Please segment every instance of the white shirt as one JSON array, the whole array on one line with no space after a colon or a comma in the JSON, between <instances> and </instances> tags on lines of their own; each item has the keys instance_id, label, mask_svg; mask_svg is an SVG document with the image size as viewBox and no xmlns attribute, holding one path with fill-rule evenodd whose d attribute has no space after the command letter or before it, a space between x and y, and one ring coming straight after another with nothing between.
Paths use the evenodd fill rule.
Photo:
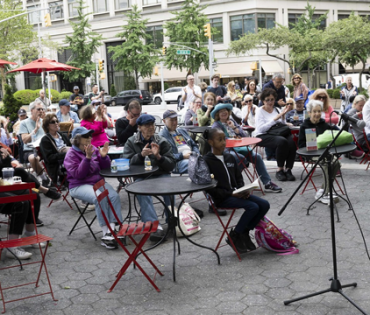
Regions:
<instances>
[{"instance_id":1,"label":"white shirt","mask_svg":"<svg viewBox=\"0 0 370 315\"><path fill-rule=\"evenodd\" d=\"M368 100L365 104L363 108L362 115L363 113L363 120L364 120L366 124L365 129L366 134L369 134L370 132L370 100Z\"/></svg>"},{"instance_id":2,"label":"white shirt","mask_svg":"<svg viewBox=\"0 0 370 315\"><path fill-rule=\"evenodd\" d=\"M193 92L194 89L195 94L201 98L202 94L200 87L196 85L193 86L193 91L188 85L184 88L186 88L186 94L187 92L186 98L184 102L184 108L187 110L192 102L194 101L196 97ZM182 98L185 94L185 92L183 88L182 93Z\"/></svg>"},{"instance_id":3,"label":"white shirt","mask_svg":"<svg viewBox=\"0 0 370 315\"><path fill-rule=\"evenodd\" d=\"M229 172L225 164L224 160L224 156L222 155L215 155L217 159L218 158L221 161L224 166L225 169L228 176L229 182L230 187L232 188L230 177Z\"/></svg>"},{"instance_id":4,"label":"white shirt","mask_svg":"<svg viewBox=\"0 0 370 315\"><path fill-rule=\"evenodd\" d=\"M281 112L275 106L274 109L271 114L262 108L264 107L260 107L256 110L255 123L255 136L257 136L261 134L266 134L268 130L278 122L280 122L284 124L286 124L285 119L280 118L276 121L273 119Z\"/></svg>"},{"instance_id":5,"label":"white shirt","mask_svg":"<svg viewBox=\"0 0 370 315\"><path fill-rule=\"evenodd\" d=\"M253 107L253 108L250 113L249 113L247 122L249 126L254 127L255 127L255 115L257 111L258 107L256 105L252 105ZM248 109L248 105L244 105L242 109L242 116L243 122L247 114ZM253 114L253 109L254 111L255 114Z\"/></svg>"}]
</instances>

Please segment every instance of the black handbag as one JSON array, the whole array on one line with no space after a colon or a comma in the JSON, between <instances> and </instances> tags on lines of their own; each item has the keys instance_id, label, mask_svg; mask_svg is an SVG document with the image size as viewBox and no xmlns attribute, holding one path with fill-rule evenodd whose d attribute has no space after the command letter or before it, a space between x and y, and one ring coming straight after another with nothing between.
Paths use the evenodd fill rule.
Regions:
<instances>
[{"instance_id":1,"label":"black handbag","mask_svg":"<svg viewBox=\"0 0 370 315\"><path fill-rule=\"evenodd\" d=\"M275 136L279 136L286 137L290 135L291 133L291 132L290 128L286 125L280 122L278 122L268 130L267 134Z\"/></svg>"}]
</instances>

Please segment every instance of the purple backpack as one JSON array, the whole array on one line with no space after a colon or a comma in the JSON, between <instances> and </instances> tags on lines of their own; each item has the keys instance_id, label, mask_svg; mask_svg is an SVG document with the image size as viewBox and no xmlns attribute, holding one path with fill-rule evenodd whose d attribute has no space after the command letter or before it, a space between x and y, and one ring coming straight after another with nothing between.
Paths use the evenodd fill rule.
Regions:
<instances>
[{"instance_id":1,"label":"purple backpack","mask_svg":"<svg viewBox=\"0 0 370 315\"><path fill-rule=\"evenodd\" d=\"M296 254L300 252L296 247L296 243L293 239L291 235L282 229L279 229L269 218L265 216L257 225L255 228L255 239L260 247L262 247L268 250L281 253L277 255L285 255Z\"/></svg>"}]
</instances>

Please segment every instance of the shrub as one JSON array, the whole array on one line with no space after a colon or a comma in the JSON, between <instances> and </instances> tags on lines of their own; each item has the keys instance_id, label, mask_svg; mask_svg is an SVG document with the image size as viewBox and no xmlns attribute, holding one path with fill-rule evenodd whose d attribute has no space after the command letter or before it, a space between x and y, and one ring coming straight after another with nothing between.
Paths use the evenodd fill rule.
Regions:
<instances>
[{"instance_id":1,"label":"shrub","mask_svg":"<svg viewBox=\"0 0 370 315\"><path fill-rule=\"evenodd\" d=\"M288 91L293 92L294 88L294 86L290 84L286 84L286 87L290 90Z\"/></svg>"},{"instance_id":2,"label":"shrub","mask_svg":"<svg viewBox=\"0 0 370 315\"><path fill-rule=\"evenodd\" d=\"M70 96L74 93L67 91L62 91L60 94L60 101L61 99L65 99L69 100Z\"/></svg>"},{"instance_id":3,"label":"shrub","mask_svg":"<svg viewBox=\"0 0 370 315\"><path fill-rule=\"evenodd\" d=\"M170 88L170 85L166 82L164 82L164 90L168 90L166 89Z\"/></svg>"},{"instance_id":4,"label":"shrub","mask_svg":"<svg viewBox=\"0 0 370 315\"><path fill-rule=\"evenodd\" d=\"M294 92L291 92L290 94L290 98L293 98Z\"/></svg>"},{"instance_id":5,"label":"shrub","mask_svg":"<svg viewBox=\"0 0 370 315\"><path fill-rule=\"evenodd\" d=\"M362 88L360 89L359 87L358 92L359 90L359 95L364 95L368 100L369 96L368 91L364 88Z\"/></svg>"},{"instance_id":6,"label":"shrub","mask_svg":"<svg viewBox=\"0 0 370 315\"><path fill-rule=\"evenodd\" d=\"M113 97L117 95L116 88L115 90L115 86L113 83L110 88L110 93L111 97Z\"/></svg>"},{"instance_id":7,"label":"shrub","mask_svg":"<svg viewBox=\"0 0 370 315\"><path fill-rule=\"evenodd\" d=\"M340 99L340 90L336 89L334 90L333 91L333 97L332 98L336 99Z\"/></svg>"},{"instance_id":8,"label":"shrub","mask_svg":"<svg viewBox=\"0 0 370 315\"><path fill-rule=\"evenodd\" d=\"M54 103L59 103L59 102L61 99L60 93L57 91L53 89L50 89L51 93L51 102ZM46 89L45 94L46 97L49 97L49 91L50 90Z\"/></svg>"},{"instance_id":9,"label":"shrub","mask_svg":"<svg viewBox=\"0 0 370 315\"><path fill-rule=\"evenodd\" d=\"M0 110L0 114L6 117L10 116L10 123L8 126L9 132L11 128L17 118L17 113L21 106L22 106L21 102L17 100L14 96L12 92L12 88L8 85L5 85L5 92L3 100L3 105Z\"/></svg>"},{"instance_id":10,"label":"shrub","mask_svg":"<svg viewBox=\"0 0 370 315\"><path fill-rule=\"evenodd\" d=\"M22 90L15 92L13 96L17 100L22 104L20 105L28 105L36 99L39 95L39 90L35 91L25 89L27 90Z\"/></svg>"},{"instance_id":11,"label":"shrub","mask_svg":"<svg viewBox=\"0 0 370 315\"><path fill-rule=\"evenodd\" d=\"M328 89L326 90L330 98L333 98L333 89Z\"/></svg>"},{"instance_id":12,"label":"shrub","mask_svg":"<svg viewBox=\"0 0 370 315\"><path fill-rule=\"evenodd\" d=\"M134 77L130 76L124 76L124 83L123 81L124 90L134 90L136 89L136 85Z\"/></svg>"}]
</instances>

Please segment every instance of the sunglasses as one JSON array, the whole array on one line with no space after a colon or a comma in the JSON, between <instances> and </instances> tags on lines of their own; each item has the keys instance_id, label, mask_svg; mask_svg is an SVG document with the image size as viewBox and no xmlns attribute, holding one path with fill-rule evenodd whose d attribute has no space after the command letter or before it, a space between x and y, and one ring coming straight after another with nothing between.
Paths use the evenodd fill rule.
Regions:
<instances>
[{"instance_id":1,"label":"sunglasses","mask_svg":"<svg viewBox=\"0 0 370 315\"><path fill-rule=\"evenodd\" d=\"M253 101L254 100L247 100L244 102L249 103Z\"/></svg>"},{"instance_id":2,"label":"sunglasses","mask_svg":"<svg viewBox=\"0 0 370 315\"><path fill-rule=\"evenodd\" d=\"M317 99L321 99L325 100L328 98L325 96L317 96Z\"/></svg>"},{"instance_id":3,"label":"sunglasses","mask_svg":"<svg viewBox=\"0 0 370 315\"><path fill-rule=\"evenodd\" d=\"M44 111L44 108L37 108L37 111Z\"/></svg>"},{"instance_id":4,"label":"sunglasses","mask_svg":"<svg viewBox=\"0 0 370 315\"><path fill-rule=\"evenodd\" d=\"M298 77L294 78L294 80L301 80L299 79L301 78Z\"/></svg>"},{"instance_id":5,"label":"sunglasses","mask_svg":"<svg viewBox=\"0 0 370 315\"><path fill-rule=\"evenodd\" d=\"M266 102L275 102L275 99L265 99Z\"/></svg>"},{"instance_id":6,"label":"sunglasses","mask_svg":"<svg viewBox=\"0 0 370 315\"><path fill-rule=\"evenodd\" d=\"M292 103L286 103L286 105L295 105Z\"/></svg>"},{"instance_id":7,"label":"sunglasses","mask_svg":"<svg viewBox=\"0 0 370 315\"><path fill-rule=\"evenodd\" d=\"M57 120L54 120L50 121L50 124L57 124L60 122Z\"/></svg>"}]
</instances>

